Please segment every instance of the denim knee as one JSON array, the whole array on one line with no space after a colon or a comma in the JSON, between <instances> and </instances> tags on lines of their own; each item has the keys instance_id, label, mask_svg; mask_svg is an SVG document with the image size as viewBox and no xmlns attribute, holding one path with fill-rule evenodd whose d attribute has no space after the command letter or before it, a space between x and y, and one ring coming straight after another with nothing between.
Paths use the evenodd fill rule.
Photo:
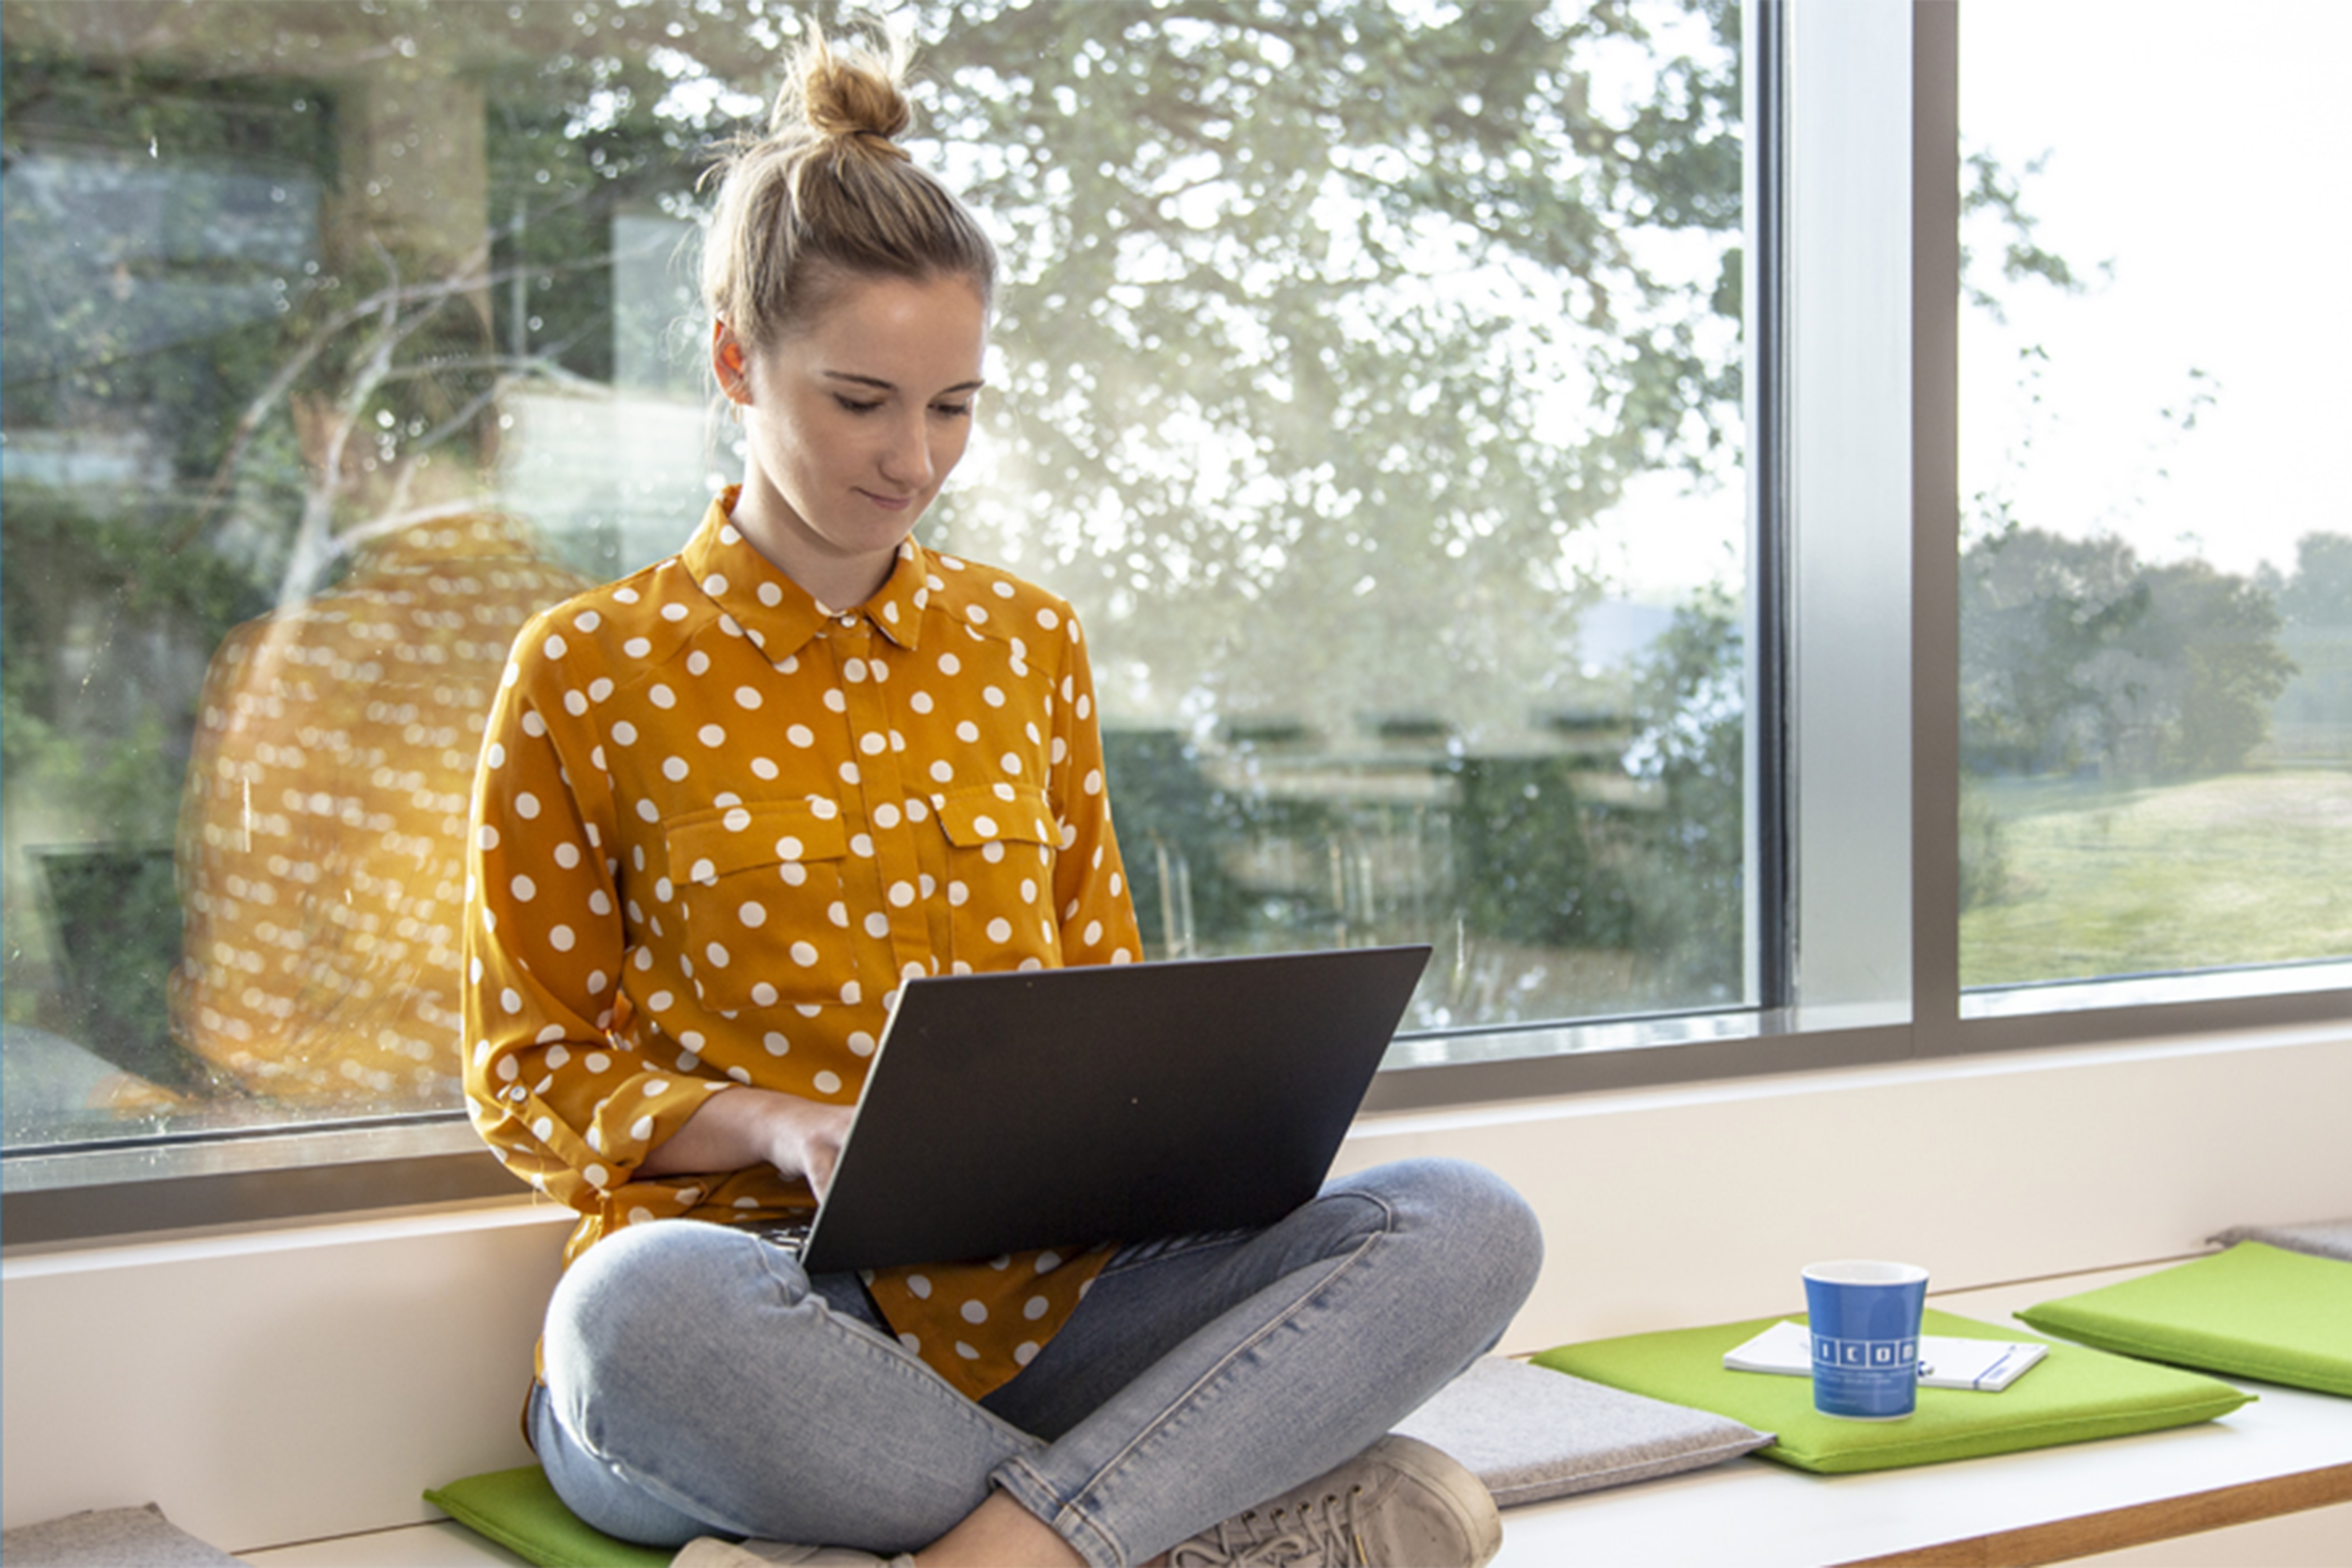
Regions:
<instances>
[{"instance_id":1,"label":"denim knee","mask_svg":"<svg viewBox=\"0 0 2352 1568\"><path fill-rule=\"evenodd\" d=\"M604 1431L631 1426L625 1407L634 1391L644 1391L667 1404L710 1373L713 1347L703 1342L697 1330L726 1321L726 1298L740 1300L743 1276L753 1273L782 1301L809 1294L807 1285L771 1268L755 1238L726 1227L689 1221L657 1221L631 1226L602 1240L567 1269L551 1296L541 1350L556 1412L573 1433L600 1449Z\"/></svg>"},{"instance_id":2,"label":"denim knee","mask_svg":"<svg viewBox=\"0 0 2352 1568\"><path fill-rule=\"evenodd\" d=\"M1388 1205L1396 1216L1395 1227L1441 1252L1445 1271L1465 1289L1493 1301L1500 1311L1496 1332L1533 1289L1544 1258L1540 1226L1531 1206L1511 1185L1481 1164L1453 1158L1418 1158L1376 1167L1334 1184L1334 1190L1357 1190Z\"/></svg>"}]
</instances>

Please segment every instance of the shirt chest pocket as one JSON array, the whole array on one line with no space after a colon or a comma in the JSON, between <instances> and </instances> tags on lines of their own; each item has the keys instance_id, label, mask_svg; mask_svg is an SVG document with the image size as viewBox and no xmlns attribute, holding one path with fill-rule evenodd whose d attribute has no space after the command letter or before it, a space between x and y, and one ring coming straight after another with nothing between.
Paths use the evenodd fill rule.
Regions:
<instances>
[{"instance_id":1,"label":"shirt chest pocket","mask_svg":"<svg viewBox=\"0 0 2352 1568\"><path fill-rule=\"evenodd\" d=\"M697 812L666 824L669 877L686 918L684 951L698 999L707 1007L725 1014L789 1005L836 1004L854 972L841 880L847 837L839 809L828 801L739 805Z\"/></svg>"},{"instance_id":2,"label":"shirt chest pocket","mask_svg":"<svg viewBox=\"0 0 2352 1568\"><path fill-rule=\"evenodd\" d=\"M947 842L950 966L956 973L1055 967L1062 963L1058 920L1053 904L1055 863L1060 840L1060 830L1043 790L1002 784L932 796L933 815Z\"/></svg>"}]
</instances>

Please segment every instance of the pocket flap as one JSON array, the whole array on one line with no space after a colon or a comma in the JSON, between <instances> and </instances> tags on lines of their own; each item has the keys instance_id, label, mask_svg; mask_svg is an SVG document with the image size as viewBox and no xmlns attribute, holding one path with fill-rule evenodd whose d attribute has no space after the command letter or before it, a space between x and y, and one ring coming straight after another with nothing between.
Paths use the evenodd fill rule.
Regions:
<instances>
[{"instance_id":1,"label":"pocket flap","mask_svg":"<svg viewBox=\"0 0 2352 1568\"><path fill-rule=\"evenodd\" d=\"M1045 793L1034 787L1002 784L932 796L932 805L945 836L956 847L970 848L998 841L1018 841L1058 848L1061 838Z\"/></svg>"},{"instance_id":2,"label":"pocket flap","mask_svg":"<svg viewBox=\"0 0 2352 1568\"><path fill-rule=\"evenodd\" d=\"M787 862L838 858L846 853L846 832L840 808L830 801L817 800L737 805L692 813L665 825L670 879L679 884L708 883L730 873Z\"/></svg>"}]
</instances>

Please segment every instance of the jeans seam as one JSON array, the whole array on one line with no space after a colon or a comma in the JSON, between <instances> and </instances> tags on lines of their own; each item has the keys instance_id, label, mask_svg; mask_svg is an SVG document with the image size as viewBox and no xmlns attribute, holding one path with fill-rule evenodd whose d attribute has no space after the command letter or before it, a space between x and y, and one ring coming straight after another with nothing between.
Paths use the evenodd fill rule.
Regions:
<instances>
[{"instance_id":1,"label":"jeans seam","mask_svg":"<svg viewBox=\"0 0 2352 1568\"><path fill-rule=\"evenodd\" d=\"M1094 1568L1118 1568L1129 1561L1118 1541L1072 1501L1062 1501L1025 1456L1016 1456L997 1468L991 1479L1017 1502L1046 1524Z\"/></svg>"},{"instance_id":2,"label":"jeans seam","mask_svg":"<svg viewBox=\"0 0 2352 1568\"><path fill-rule=\"evenodd\" d=\"M1181 1237L1132 1250L1122 1247L1101 1269L1100 1277L1115 1277L1175 1258L1186 1258L1197 1253L1241 1244L1259 1233L1245 1229Z\"/></svg>"},{"instance_id":3,"label":"jeans seam","mask_svg":"<svg viewBox=\"0 0 2352 1568\"><path fill-rule=\"evenodd\" d=\"M749 1537L759 1533L748 1521L725 1516L704 1500L689 1497L633 1460L614 1456L605 1447L573 1430L557 1410L553 1416L573 1441L593 1458L622 1474L627 1480L678 1511L711 1524L727 1532ZM927 1367L919 1363L910 1367L895 1347L868 1340L865 1334L854 1333L848 1337L858 1342L860 1352L878 1361L886 1374L939 1380L952 1396L955 1392ZM980 1419L977 1424L994 1436L1015 1431L972 1402L961 1401L961 1419L966 1411Z\"/></svg>"},{"instance_id":4,"label":"jeans seam","mask_svg":"<svg viewBox=\"0 0 2352 1568\"><path fill-rule=\"evenodd\" d=\"M877 1365L884 1375L939 1384L957 1419L997 1438L1007 1440L1018 1459L1021 1442L1037 1445L1037 1441L958 1393L940 1374L884 1334L835 1309L811 1285L803 1294L824 1309L826 1321L836 1325L838 1334L862 1359ZM632 1459L620 1458L565 1420L559 1402L551 1399L551 1415L573 1443L598 1463L607 1466L669 1507L730 1532L747 1536L758 1533L745 1521L726 1517L703 1501L688 1498ZM757 1251L758 1268L776 1285L791 1289L794 1281L775 1272L773 1248L746 1234Z\"/></svg>"},{"instance_id":5,"label":"jeans seam","mask_svg":"<svg viewBox=\"0 0 2352 1568\"><path fill-rule=\"evenodd\" d=\"M1353 1192L1336 1195L1360 1198L1378 1208L1382 1221L1293 1300L1265 1321L1255 1332L1232 1347L1097 1468L1066 1501L1059 1503L1058 1510L1113 1547L1118 1561L1126 1561L1121 1547L1092 1516L1077 1509L1078 1501L1095 1492L1112 1474L1131 1462L1139 1451L1161 1432L1178 1412L1193 1403L1205 1390L1230 1373L1236 1362L1293 1321L1314 1300L1356 1270L1378 1243L1391 1235L1398 1216L1393 1205L1375 1193ZM1057 1532L1068 1539L1068 1531L1056 1526Z\"/></svg>"}]
</instances>

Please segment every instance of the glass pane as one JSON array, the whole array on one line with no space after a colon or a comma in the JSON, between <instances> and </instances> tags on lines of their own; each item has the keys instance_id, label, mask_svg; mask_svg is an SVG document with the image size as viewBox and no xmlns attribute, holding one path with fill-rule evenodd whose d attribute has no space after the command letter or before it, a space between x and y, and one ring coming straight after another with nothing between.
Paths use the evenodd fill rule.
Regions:
<instances>
[{"instance_id":1,"label":"glass pane","mask_svg":"<svg viewBox=\"0 0 2352 1568\"><path fill-rule=\"evenodd\" d=\"M1008 8L943 42L929 127L1006 241L1013 279L998 337L995 438L942 519L960 548L1054 584L1088 615L1124 849L1153 956L1404 941L1437 949L1407 1027L1463 1026L1743 1001L1743 710L1738 13L1727 5L1662 4L1195 8L1178 20L1120 5Z\"/></svg>"},{"instance_id":2,"label":"glass pane","mask_svg":"<svg viewBox=\"0 0 2352 1568\"><path fill-rule=\"evenodd\" d=\"M1743 999L1738 14L1715 0L1409 8L1367 3L1162 12L1150 5L915 5L901 18L926 47L914 148L965 188L1006 249L988 429L927 537L1048 581L1082 606L1097 646L1123 837L1153 956L1410 939L1440 948L1414 1021L1458 1027ZM482 713L516 624L535 607L674 550L739 461L706 405L690 273L698 172L711 141L757 112L794 16L755 0L294 5L226 0L122 19L108 0L22 0L5 8L5 1060L9 1147L454 1109L459 842Z\"/></svg>"},{"instance_id":3,"label":"glass pane","mask_svg":"<svg viewBox=\"0 0 2352 1568\"><path fill-rule=\"evenodd\" d=\"M2321 1L2269 4L2229 14L2168 2L2132 9L1969 0L1960 24L1969 284L2000 293L2001 310L1969 312L1963 327L1963 984L1977 987L2326 960L2352 948L2352 528L2333 459L2352 405L2334 350L2352 339L2352 312L2329 267L2339 219L2323 198L2336 60L2352 41L2352 13Z\"/></svg>"},{"instance_id":4,"label":"glass pane","mask_svg":"<svg viewBox=\"0 0 2352 1568\"><path fill-rule=\"evenodd\" d=\"M679 536L707 495L700 392L658 352L686 302L667 268L717 102L670 103L642 33L583 31L567 7L220 5L139 16L107 4L30 4L5 14L5 405L6 1140L12 1149L87 1139L411 1114L457 1106L457 959L464 829L483 717L521 619Z\"/></svg>"}]
</instances>

